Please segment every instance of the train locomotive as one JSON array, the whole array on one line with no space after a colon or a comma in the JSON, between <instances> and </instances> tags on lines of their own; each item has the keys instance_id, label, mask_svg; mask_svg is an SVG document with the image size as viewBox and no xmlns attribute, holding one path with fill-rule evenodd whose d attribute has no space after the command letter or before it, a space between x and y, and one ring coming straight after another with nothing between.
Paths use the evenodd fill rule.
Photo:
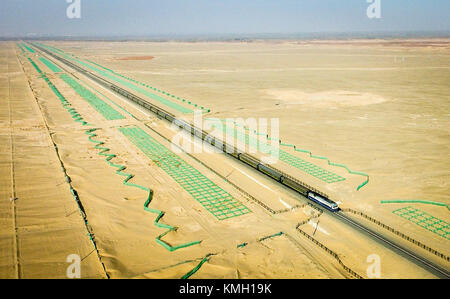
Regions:
<instances>
[{"instance_id":1,"label":"train locomotive","mask_svg":"<svg viewBox=\"0 0 450 299\"><path fill-rule=\"evenodd\" d=\"M281 173L276 170L269 167L263 164L259 161L251 156L244 153L232 153L231 155L245 163L250 166L256 169L286 186L296 191L306 197L310 200L316 203L330 211L335 212L339 210L339 207L337 203L329 199L325 196L319 194L302 185L290 178L285 176Z\"/></svg>"}]
</instances>

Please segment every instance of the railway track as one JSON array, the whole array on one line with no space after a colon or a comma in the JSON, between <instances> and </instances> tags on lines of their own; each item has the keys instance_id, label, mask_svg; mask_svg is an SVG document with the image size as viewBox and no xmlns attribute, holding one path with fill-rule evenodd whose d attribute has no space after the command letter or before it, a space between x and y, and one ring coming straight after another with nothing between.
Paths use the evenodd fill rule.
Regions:
<instances>
[{"instance_id":1,"label":"railway track","mask_svg":"<svg viewBox=\"0 0 450 299\"><path fill-rule=\"evenodd\" d=\"M215 138L211 138L206 132L181 119L177 119L173 114L163 108L159 107L97 75L66 59L57 55L50 51L38 45L32 44L35 48L77 71L101 85L128 99L161 117L187 131L194 136L215 146L227 153L231 156L255 168L255 166L249 163L259 163L264 166L262 168L256 167L259 172L270 177L286 187L292 189L304 196L306 195L298 190L299 189L311 191L328 198L326 194L317 189L302 182L269 165L265 165L256 158L246 153L240 153L235 147ZM335 212L325 211L330 215L338 219L352 228L363 233L386 247L403 256L415 264L425 269L438 277L448 279L450 278L450 272L430 261L421 255L406 248L391 239L376 232L355 220L350 218L341 211ZM281 175L284 179L280 179L269 174L271 172ZM318 206L315 202L310 204ZM240 159L241 155L244 159Z\"/></svg>"},{"instance_id":2,"label":"railway track","mask_svg":"<svg viewBox=\"0 0 450 299\"><path fill-rule=\"evenodd\" d=\"M399 253L410 260L416 264L421 266L439 277L448 279L450 277L450 273L445 269L431 262L425 258L409 250L393 241L370 229L345 215L341 210L337 212L333 213L333 215L352 227L364 233L369 236L373 239Z\"/></svg>"}]
</instances>

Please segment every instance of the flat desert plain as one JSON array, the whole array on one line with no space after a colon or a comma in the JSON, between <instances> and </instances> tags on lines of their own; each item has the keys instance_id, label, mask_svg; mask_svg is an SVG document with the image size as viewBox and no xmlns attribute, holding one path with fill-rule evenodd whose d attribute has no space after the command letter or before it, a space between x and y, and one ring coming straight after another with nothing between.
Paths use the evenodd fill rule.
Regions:
<instances>
[{"instance_id":1,"label":"flat desert plain","mask_svg":"<svg viewBox=\"0 0 450 299\"><path fill-rule=\"evenodd\" d=\"M36 53L22 49L14 42L1 42L0 48L0 278L67 277L71 254L81 256L81 278L259 278L371 278L373 256L380 257L380 278L435 278L433 274L335 218L308 205L307 199L224 154L176 153L180 158L251 211L222 221L206 209L148 153L143 152L121 133L117 128L138 127L167 149L174 132L164 120L102 87L35 48ZM449 257L450 151L450 39L409 39L397 40L203 42L74 42L50 41L40 43L58 49L69 55L185 99L210 110L203 118L275 118L279 120L280 150L339 176L343 180L328 182L290 165L278 164L282 170L325 193L345 211L356 211L379 221L445 256ZM123 179L88 138L86 130L62 104L30 60L34 62L83 118L96 129L96 138L115 155L111 162L126 166L126 172L134 175L130 182L153 189L151 207L165 212L161 222L178 228L160 238L172 246L194 241L201 243L170 251L154 239L168 230L154 225L157 215L143 209L148 192L122 184ZM100 95L125 117L108 121L42 61L42 57L51 61L87 88ZM448 269L450 261L415 245L358 215L350 213L361 222ZM430 218L427 225L399 212L407 208ZM78 203L70 188L78 193ZM314 237L315 242L298 232Z\"/></svg>"}]
</instances>

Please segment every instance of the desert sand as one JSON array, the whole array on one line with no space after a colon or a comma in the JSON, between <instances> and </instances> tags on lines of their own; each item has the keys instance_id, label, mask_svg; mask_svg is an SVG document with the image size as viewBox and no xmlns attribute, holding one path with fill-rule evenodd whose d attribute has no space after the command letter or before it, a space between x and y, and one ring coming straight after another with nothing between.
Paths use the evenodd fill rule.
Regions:
<instances>
[{"instance_id":1,"label":"desert sand","mask_svg":"<svg viewBox=\"0 0 450 299\"><path fill-rule=\"evenodd\" d=\"M180 278L206 259L192 278L353 278L335 259L296 230L296 224L306 221L300 228L339 255L340 260L359 275L367 279L368 255L377 254L381 259L381 278L434 278L432 274L325 213L318 217L318 211L305 204L309 201L223 154L183 153L177 155L249 209L251 213L219 221L150 158L118 131L118 127L138 127L168 149L175 133L166 122L76 73L80 83L97 94L123 115L123 119L107 120L39 59L43 56L57 64L48 55L21 52L15 43L2 42L0 46L0 128L1 132L0 205L0 278L66 277L67 255L77 254L82 257L82 278ZM92 61L113 71L210 109L204 118L250 117L280 118L280 140L369 175L369 183L357 190L365 178L288 147L280 149L346 179L329 183L280 162L278 166L288 173L326 193L343 208L363 212L446 255L450 255L449 240L393 213L397 209L411 206L449 223L449 211L446 207L415 203L401 204L381 204L381 200L417 199L450 204L450 161L449 157L450 117L450 48L448 40L266 42L153 43L149 42L44 42L86 61ZM135 175L130 182L151 188L155 195L149 207L165 211L162 222L178 227L162 239L173 245L200 240L199 244L169 252L154 240L166 230L154 226L156 215L143 210L147 192L121 184L123 180L88 139L86 128L74 120L26 57L31 58L84 119L96 129L97 138L117 156L111 162L126 166L125 172ZM84 208L90 231L95 237L96 251L61 168L62 162ZM423 251L432 260L448 270L449 262ZM399 238L404 245L416 250L415 246ZM257 202L262 203L278 213L271 213Z\"/></svg>"}]
</instances>

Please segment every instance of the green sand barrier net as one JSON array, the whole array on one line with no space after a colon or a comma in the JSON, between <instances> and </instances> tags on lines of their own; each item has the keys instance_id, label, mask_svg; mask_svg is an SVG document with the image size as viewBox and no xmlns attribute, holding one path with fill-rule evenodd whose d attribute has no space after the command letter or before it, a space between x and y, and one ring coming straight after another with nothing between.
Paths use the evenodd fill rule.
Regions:
<instances>
[{"instance_id":1,"label":"green sand barrier net","mask_svg":"<svg viewBox=\"0 0 450 299\"><path fill-rule=\"evenodd\" d=\"M193 167L162 145L140 128L134 127L118 129L123 134L147 156L151 159L170 176L197 201L219 220L222 220L246 214L251 212L248 208L234 198L227 192L218 186Z\"/></svg>"},{"instance_id":2,"label":"green sand barrier net","mask_svg":"<svg viewBox=\"0 0 450 299\"><path fill-rule=\"evenodd\" d=\"M322 168L312 163L302 159L287 152L279 148L279 159L283 162L300 170L323 181L327 183L333 183L345 180L345 178ZM269 144L264 142L260 142L259 146L259 150L265 153L269 153L275 151L274 147ZM257 144L257 139L251 138L248 133L245 133L245 140L246 144ZM236 135L242 135L241 133Z\"/></svg>"},{"instance_id":3,"label":"green sand barrier net","mask_svg":"<svg viewBox=\"0 0 450 299\"><path fill-rule=\"evenodd\" d=\"M56 72L64 72L61 69L52 62L47 59L43 57L40 57L39 60L45 64L51 71Z\"/></svg>"},{"instance_id":4,"label":"green sand barrier net","mask_svg":"<svg viewBox=\"0 0 450 299\"><path fill-rule=\"evenodd\" d=\"M279 160L327 183L333 183L345 180L345 178L322 168L310 162L304 160L285 151L281 149L278 149L278 156ZM222 120L225 134L229 135L233 134L232 136L241 142L256 150L258 150L264 153L274 153L277 149L268 143L266 142L260 141L256 138L251 137L246 131L240 130L235 126L231 129L227 129L226 122Z\"/></svg>"},{"instance_id":5,"label":"green sand barrier net","mask_svg":"<svg viewBox=\"0 0 450 299\"><path fill-rule=\"evenodd\" d=\"M176 103L150 92L132 83L117 77L109 72L103 70L93 66L85 62L80 60L75 60L80 64L94 71L98 74L105 77L110 79L117 83L121 84L152 99L157 101L162 104L182 113L192 113L193 111Z\"/></svg>"},{"instance_id":6,"label":"green sand barrier net","mask_svg":"<svg viewBox=\"0 0 450 299\"><path fill-rule=\"evenodd\" d=\"M16 44L17 46L21 51L21 53L25 53L25 51L23 47L18 43Z\"/></svg>"},{"instance_id":7,"label":"green sand barrier net","mask_svg":"<svg viewBox=\"0 0 450 299\"><path fill-rule=\"evenodd\" d=\"M76 56L69 55L65 53L60 50L56 50L56 48L47 46L42 44L37 44L43 47L62 56L67 59L73 61L86 67L100 75L133 90L150 98L157 101L162 104L175 110L182 113L191 113L194 111L172 101L157 95L151 92L117 76L116 74L102 68L98 68L75 57Z\"/></svg>"},{"instance_id":8,"label":"green sand barrier net","mask_svg":"<svg viewBox=\"0 0 450 299\"><path fill-rule=\"evenodd\" d=\"M450 210L450 206L447 204L442 202L438 202L425 200L407 199L406 200L402 199L395 199L393 200L381 200L381 204L406 203L412 203L427 204L432 205L445 207Z\"/></svg>"},{"instance_id":9,"label":"green sand barrier net","mask_svg":"<svg viewBox=\"0 0 450 299\"><path fill-rule=\"evenodd\" d=\"M66 83L74 89L76 93L77 93L84 99L94 108L108 120L124 119L125 117L106 103L89 90L87 89L70 76L66 74L61 74L59 77Z\"/></svg>"},{"instance_id":10,"label":"green sand barrier net","mask_svg":"<svg viewBox=\"0 0 450 299\"><path fill-rule=\"evenodd\" d=\"M35 50L31 48L27 45L23 43L22 44L22 45L27 51L31 53L35 53Z\"/></svg>"},{"instance_id":11,"label":"green sand barrier net","mask_svg":"<svg viewBox=\"0 0 450 299\"><path fill-rule=\"evenodd\" d=\"M114 74L115 75L142 86L165 95L165 96L170 97L177 100L182 102L185 104L190 105L207 113L211 111L211 110L202 106L192 102L169 93L151 86L147 84L126 76L116 72L113 70L105 67L97 63L90 60L86 59L86 61L103 69Z\"/></svg>"},{"instance_id":12,"label":"green sand barrier net","mask_svg":"<svg viewBox=\"0 0 450 299\"><path fill-rule=\"evenodd\" d=\"M303 171L327 183L333 183L345 180L345 178L336 174L326 170L312 163L295 156L280 149L279 152L279 156L280 160Z\"/></svg>"},{"instance_id":13,"label":"green sand barrier net","mask_svg":"<svg viewBox=\"0 0 450 299\"><path fill-rule=\"evenodd\" d=\"M450 239L450 230L449 223L443 220L437 218L425 212L415 208L409 206L399 209L395 210L391 212L418 225L446 239Z\"/></svg>"}]
</instances>

